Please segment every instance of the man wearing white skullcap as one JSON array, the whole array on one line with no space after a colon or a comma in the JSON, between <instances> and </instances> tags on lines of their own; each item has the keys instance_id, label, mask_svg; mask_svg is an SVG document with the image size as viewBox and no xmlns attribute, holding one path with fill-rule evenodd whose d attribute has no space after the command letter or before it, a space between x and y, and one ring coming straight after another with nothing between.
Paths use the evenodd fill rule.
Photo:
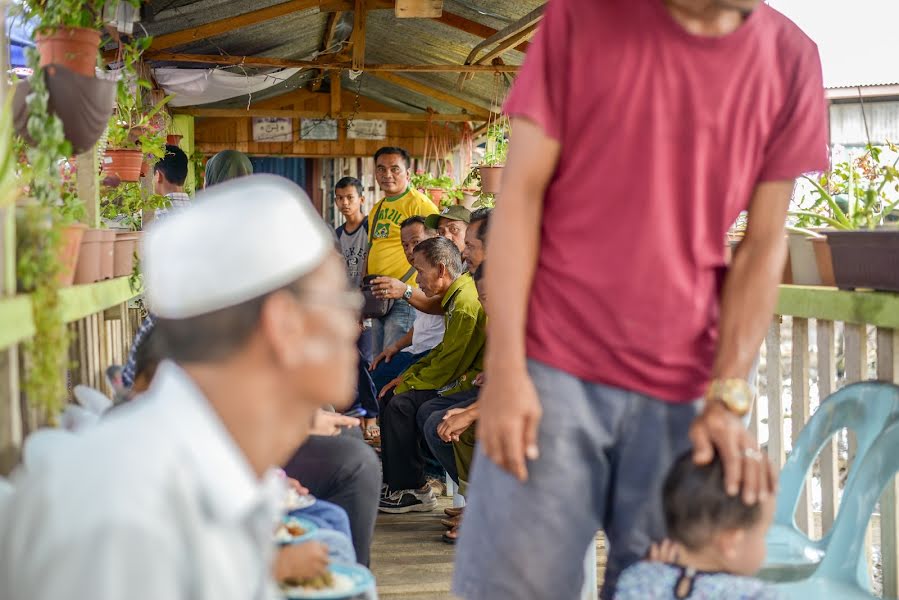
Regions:
<instances>
[{"instance_id":1,"label":"man wearing white skullcap","mask_svg":"<svg viewBox=\"0 0 899 600\"><path fill-rule=\"evenodd\" d=\"M270 566L274 517L277 511L269 469L285 462L305 438L320 407L350 402L355 384L358 299L346 289L346 277L329 233L298 186L274 176L253 176L221 185L197 196L194 205L162 222L147 235L144 251L147 300L158 318L156 333L171 359L160 366L149 392L83 435L42 470L24 475L6 509L0 539L0 575L10 599L35 600L74 598L97 600L255 599L272 597Z\"/></svg>"}]
</instances>

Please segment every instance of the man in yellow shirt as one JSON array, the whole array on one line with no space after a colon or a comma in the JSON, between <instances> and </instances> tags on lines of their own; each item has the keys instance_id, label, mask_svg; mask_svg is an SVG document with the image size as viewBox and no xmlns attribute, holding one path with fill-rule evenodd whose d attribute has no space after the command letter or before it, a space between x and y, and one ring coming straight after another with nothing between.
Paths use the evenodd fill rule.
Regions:
<instances>
[{"instance_id":1,"label":"man in yellow shirt","mask_svg":"<svg viewBox=\"0 0 899 600\"><path fill-rule=\"evenodd\" d=\"M370 224L369 228L370 246L367 264L367 274L391 277L402 281L408 285L404 297L396 301L390 311L383 317L372 320L372 355L377 356L388 346L404 336L412 326L414 319L414 311L408 302L416 283L414 269L410 269L402 245L400 234L400 224L408 218L416 215L427 216L439 212L430 199L410 185L410 156L405 149L397 147L383 147L377 151L374 157L376 164L376 179L385 197L374 206L370 214Z\"/></svg>"}]
</instances>

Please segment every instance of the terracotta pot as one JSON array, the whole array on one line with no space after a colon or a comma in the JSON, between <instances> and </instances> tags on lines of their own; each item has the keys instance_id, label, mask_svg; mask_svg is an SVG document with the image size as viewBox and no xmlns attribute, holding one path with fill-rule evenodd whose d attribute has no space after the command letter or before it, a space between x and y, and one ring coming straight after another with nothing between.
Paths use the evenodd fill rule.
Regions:
<instances>
[{"instance_id":1,"label":"terracotta pot","mask_svg":"<svg viewBox=\"0 0 899 600\"><path fill-rule=\"evenodd\" d=\"M116 231L108 230L101 230L100 267L100 280L112 279L114 275L114 246L116 238Z\"/></svg>"},{"instance_id":2,"label":"terracotta pot","mask_svg":"<svg viewBox=\"0 0 899 600\"><path fill-rule=\"evenodd\" d=\"M75 272L74 284L84 284L93 283L101 279L101 254L104 230L98 229L89 229L84 232Z\"/></svg>"},{"instance_id":3,"label":"terracotta pot","mask_svg":"<svg viewBox=\"0 0 899 600\"><path fill-rule=\"evenodd\" d=\"M49 102L48 109L62 120L65 137L70 142L75 153L82 153L92 148L106 129L114 104L117 82L98 79L92 74L88 77L57 66L50 66L44 70L45 79L49 93ZM28 113L26 101L32 90L30 79L16 83L13 99L13 118L17 133L31 143L27 129Z\"/></svg>"},{"instance_id":4,"label":"terracotta pot","mask_svg":"<svg viewBox=\"0 0 899 600\"><path fill-rule=\"evenodd\" d=\"M133 268L134 256L137 251L142 232L122 231L118 231L116 235L114 247L114 277L118 277L129 276L132 272Z\"/></svg>"},{"instance_id":5,"label":"terracotta pot","mask_svg":"<svg viewBox=\"0 0 899 600\"><path fill-rule=\"evenodd\" d=\"M44 67L53 64L62 66L76 73L86 76L95 77L100 39L100 32L96 30L80 28L62 28L48 34L36 33L36 40L37 49L40 55L40 65Z\"/></svg>"},{"instance_id":6,"label":"terracotta pot","mask_svg":"<svg viewBox=\"0 0 899 600\"><path fill-rule=\"evenodd\" d=\"M441 202L445 194L445 190L441 188L427 188L426 193L432 201L437 207L441 207Z\"/></svg>"},{"instance_id":7,"label":"terracotta pot","mask_svg":"<svg viewBox=\"0 0 899 600\"><path fill-rule=\"evenodd\" d=\"M501 183L503 166L478 166L481 178L481 191L484 193L498 194L501 190Z\"/></svg>"},{"instance_id":8,"label":"terracotta pot","mask_svg":"<svg viewBox=\"0 0 899 600\"><path fill-rule=\"evenodd\" d=\"M841 289L868 288L877 290L899 292L899 229L886 227L873 230L845 231L829 231L826 237L831 251L836 285Z\"/></svg>"},{"instance_id":9,"label":"terracotta pot","mask_svg":"<svg viewBox=\"0 0 899 600\"><path fill-rule=\"evenodd\" d=\"M87 226L83 224L73 224L62 228L61 235L62 240L59 252L59 257L61 265L61 269L58 278L59 285L64 287L71 286L74 280L76 267L83 237Z\"/></svg>"},{"instance_id":10,"label":"terracotta pot","mask_svg":"<svg viewBox=\"0 0 899 600\"><path fill-rule=\"evenodd\" d=\"M811 236L805 234L792 231L788 233L789 260L794 284L815 286L822 285Z\"/></svg>"},{"instance_id":11,"label":"terracotta pot","mask_svg":"<svg viewBox=\"0 0 899 600\"><path fill-rule=\"evenodd\" d=\"M833 262L830 248L826 237L812 238L816 261L822 285L832 287L837 285L834 277Z\"/></svg>"},{"instance_id":12,"label":"terracotta pot","mask_svg":"<svg viewBox=\"0 0 899 600\"><path fill-rule=\"evenodd\" d=\"M178 146L183 136L179 134L167 134L166 144L171 145Z\"/></svg>"},{"instance_id":13,"label":"terracotta pot","mask_svg":"<svg viewBox=\"0 0 899 600\"><path fill-rule=\"evenodd\" d=\"M143 159L143 155L140 150L108 149L104 155L102 169L105 176L116 178L123 182L135 182L139 181Z\"/></svg>"}]
</instances>

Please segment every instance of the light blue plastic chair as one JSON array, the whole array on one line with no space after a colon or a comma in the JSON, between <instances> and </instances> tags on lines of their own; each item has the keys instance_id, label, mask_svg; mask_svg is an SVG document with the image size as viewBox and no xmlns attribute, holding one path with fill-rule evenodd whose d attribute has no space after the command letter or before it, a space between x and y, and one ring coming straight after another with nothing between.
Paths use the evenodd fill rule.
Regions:
<instances>
[{"instance_id":1,"label":"light blue plastic chair","mask_svg":"<svg viewBox=\"0 0 899 600\"><path fill-rule=\"evenodd\" d=\"M767 559L757 577L774 582L796 581L809 577L824 556L831 541L833 528L819 540L812 540L796 526L794 516L804 481L818 455L833 435L845 427L852 430L858 439L855 465L863 460L877 437L890 423L899 420L899 386L881 382L863 382L846 386L825 399L798 437L780 475L774 522L767 536ZM853 467L849 472L843 496L856 494L857 469ZM867 567L863 556L858 560L857 568L867 582ZM839 511L840 515L846 510L844 502Z\"/></svg>"},{"instance_id":2,"label":"light blue plastic chair","mask_svg":"<svg viewBox=\"0 0 899 600\"><path fill-rule=\"evenodd\" d=\"M875 597L869 592L867 570L860 571L857 564L864 563L866 529L879 498L887 485L899 470L899 422L892 422L876 439L862 460L858 461L852 489L844 492L841 508L833 527L827 552L817 568L809 578L802 581L779 584L775 586L784 600L803 600L823 598L831 598L843 600L869 599Z\"/></svg>"}]
</instances>

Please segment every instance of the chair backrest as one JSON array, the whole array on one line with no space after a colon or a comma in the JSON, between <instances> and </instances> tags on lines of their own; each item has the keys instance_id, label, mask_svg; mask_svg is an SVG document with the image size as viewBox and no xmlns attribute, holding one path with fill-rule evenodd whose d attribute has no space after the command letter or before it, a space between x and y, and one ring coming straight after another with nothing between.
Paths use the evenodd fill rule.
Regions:
<instances>
[{"instance_id":1,"label":"chair backrest","mask_svg":"<svg viewBox=\"0 0 899 600\"><path fill-rule=\"evenodd\" d=\"M899 419L899 386L888 383L871 381L852 384L841 389L824 399L796 440L779 478L779 492L776 504L775 523L783 526L792 527L798 532L794 516L804 481L812 467L816 457L834 434L844 428L852 429L857 439L856 464L865 456L875 439L890 423ZM851 468L845 488L850 489L854 482L856 469ZM828 531L821 539L825 542L832 532ZM841 505L840 514L846 509Z\"/></svg>"},{"instance_id":2,"label":"chair backrest","mask_svg":"<svg viewBox=\"0 0 899 600\"><path fill-rule=\"evenodd\" d=\"M899 420L885 428L875 440L862 460L858 460L854 469L856 473L852 488L847 486L842 498L840 510L832 530L832 536L826 554L812 577L833 580L865 590L866 586L863 579L867 574L857 568L858 559L864 556L866 529L878 501L886 485L891 482L899 469L899 455L896 451L899 446Z\"/></svg>"}]
</instances>

